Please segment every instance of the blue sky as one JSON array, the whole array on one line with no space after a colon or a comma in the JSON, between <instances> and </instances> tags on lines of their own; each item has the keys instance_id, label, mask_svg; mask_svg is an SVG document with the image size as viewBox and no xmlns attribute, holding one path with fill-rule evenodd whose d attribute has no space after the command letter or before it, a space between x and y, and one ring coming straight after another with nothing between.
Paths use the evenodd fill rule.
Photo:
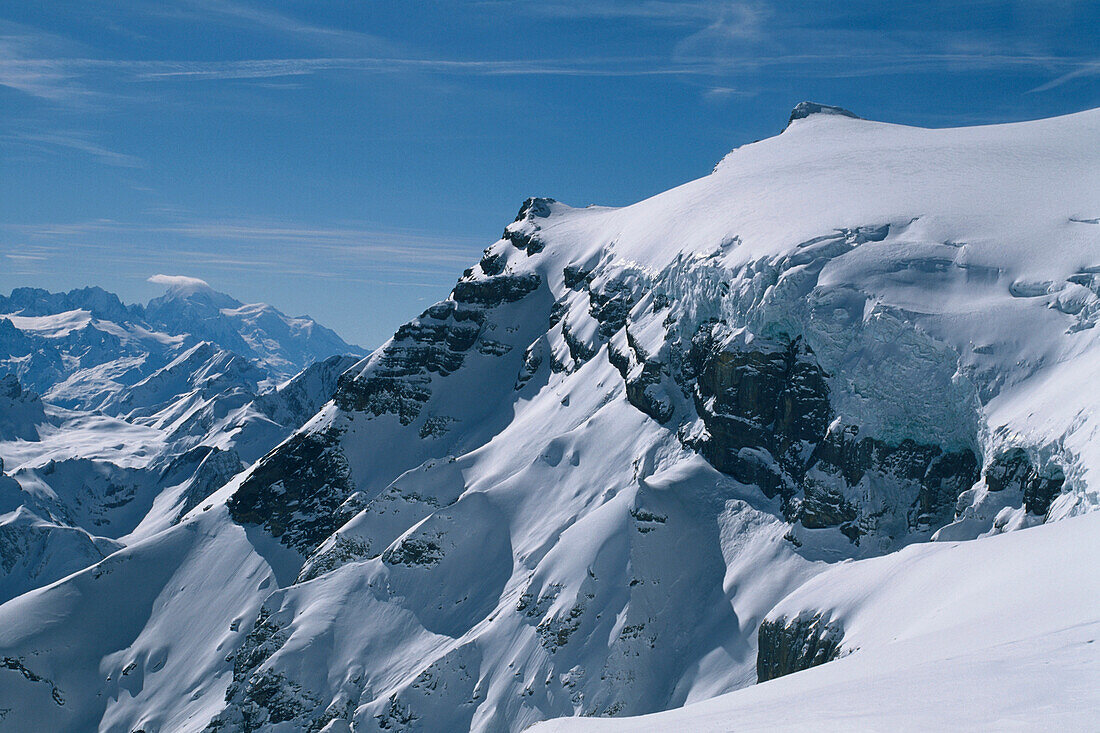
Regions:
<instances>
[{"instance_id":1,"label":"blue sky","mask_svg":"<svg viewBox=\"0 0 1100 733\"><path fill-rule=\"evenodd\" d=\"M241 0L77 2L10 0L0 5L0 292L27 284L57 290L97 283L134 302L160 294L147 278L159 272L199 277L245 301L266 301L291 314L309 313L355 342L374 347L423 307L445 296L455 279L496 238L527 195L548 195L574 205L624 205L705 174L732 147L779 132L793 104L806 99L844 106L867 118L935 127L1030 119L1100 106L1100 3L1053 0L1006 2L756 2L567 0L456 2L245 2Z\"/></svg>"}]
</instances>

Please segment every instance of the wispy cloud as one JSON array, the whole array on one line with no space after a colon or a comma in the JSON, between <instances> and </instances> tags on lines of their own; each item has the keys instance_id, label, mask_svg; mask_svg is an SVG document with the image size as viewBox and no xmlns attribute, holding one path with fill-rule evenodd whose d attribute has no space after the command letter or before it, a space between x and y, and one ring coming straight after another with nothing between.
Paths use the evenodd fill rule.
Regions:
<instances>
[{"instance_id":1,"label":"wispy cloud","mask_svg":"<svg viewBox=\"0 0 1100 733\"><path fill-rule=\"evenodd\" d=\"M311 55L209 60L104 58L93 50L25 26L0 21L0 85L58 104L83 105L131 94L142 96L145 84L226 81L248 82L272 91L303 86L305 77L337 73L446 75L452 77L523 76L704 78L703 89L746 89L755 83L750 77L771 72L806 78L837 78L937 72L946 73L1029 69L1058 75L1033 91L1046 91L1073 79L1097 74L1097 60L1038 51L1033 47L961 32L903 29L893 33L842 23L844 11L753 0L586 0L556 0L548 2L476 2L481 11L508 17L540 16L544 22L602 19L618 22L670 26L674 42L648 56L568 56L540 59L464 58L444 57L356 30L308 21L264 5L232 0L190 0L170 6L141 0L141 12L181 24L218 23L285 39L281 47L320 51ZM703 92L712 100L718 92Z\"/></svg>"},{"instance_id":2,"label":"wispy cloud","mask_svg":"<svg viewBox=\"0 0 1100 733\"><path fill-rule=\"evenodd\" d=\"M252 80L306 76L332 72L354 72L372 74L419 72L460 76L532 76L619 77L669 76L722 78L731 74L787 69L808 77L850 77L943 71L966 71L1022 68L1074 70L1035 90L1040 92L1076 77L1100 73L1100 62L1090 62L1083 66L1078 58L1028 53L881 52L870 50L837 49L814 53L742 54L701 53L695 46L692 54L684 53L674 60L654 58L605 58L545 60L467 60L395 58L276 58L233 61L140 61L79 58L0 60L0 84L50 101L77 101L95 94L83 85L94 75L109 75L117 82L142 82Z\"/></svg>"},{"instance_id":3,"label":"wispy cloud","mask_svg":"<svg viewBox=\"0 0 1100 733\"><path fill-rule=\"evenodd\" d=\"M474 259L486 241L399 229L388 230L357 226L316 226L274 221L222 221L188 220L158 223L139 223L102 219L68 223L0 224L0 250L23 251L25 243L59 245L58 250L40 252L51 257L79 250L121 262L146 261L161 247L151 250L146 244L172 242L171 260L182 266L192 261L229 268L297 274L330 272L333 277L365 269L375 273L431 274L452 278Z\"/></svg>"},{"instance_id":4,"label":"wispy cloud","mask_svg":"<svg viewBox=\"0 0 1100 733\"><path fill-rule=\"evenodd\" d=\"M722 101L736 98L740 98L753 96L755 92L724 86L714 86L706 89L704 93L704 98L713 101Z\"/></svg>"},{"instance_id":5,"label":"wispy cloud","mask_svg":"<svg viewBox=\"0 0 1100 733\"><path fill-rule=\"evenodd\" d=\"M0 85L51 101L72 103L93 93L76 82L63 66L51 62L55 59L89 50L83 47L52 34L19 24L0 20Z\"/></svg>"},{"instance_id":6,"label":"wispy cloud","mask_svg":"<svg viewBox=\"0 0 1100 733\"><path fill-rule=\"evenodd\" d=\"M1100 59L1094 59L1082 63L1076 68L1049 81L1030 90L1028 93L1038 93L1047 91L1063 85L1074 80L1094 76L1100 76Z\"/></svg>"},{"instance_id":7,"label":"wispy cloud","mask_svg":"<svg viewBox=\"0 0 1100 733\"><path fill-rule=\"evenodd\" d=\"M711 20L723 7L733 4L729 2L699 2L667 0L561 0L546 2L484 2L478 4L489 7L522 6L524 13L550 18L583 19L611 19L615 20L634 19L653 22L674 23L691 23Z\"/></svg>"},{"instance_id":8,"label":"wispy cloud","mask_svg":"<svg viewBox=\"0 0 1100 733\"><path fill-rule=\"evenodd\" d=\"M56 133L34 133L28 132L0 135L0 144L28 145L36 148L74 150L85 154L107 165L126 168L140 168L145 166L145 161L139 157L111 150L89 139L86 133L69 131Z\"/></svg>"},{"instance_id":9,"label":"wispy cloud","mask_svg":"<svg viewBox=\"0 0 1100 733\"><path fill-rule=\"evenodd\" d=\"M311 22L273 9L269 3L251 4L229 0L188 0L173 7L168 7L160 0L153 0L146 5L149 12L203 24L219 22L252 31L261 30L291 38L299 42L305 41L330 50L336 49L366 51L377 53L393 53L400 50L398 45L385 38L369 33Z\"/></svg>"},{"instance_id":10,"label":"wispy cloud","mask_svg":"<svg viewBox=\"0 0 1100 733\"><path fill-rule=\"evenodd\" d=\"M77 81L98 74L111 74L116 81L133 82L264 79L310 75L333 71L349 71L378 74L389 74L412 71L459 75L501 76L510 75L623 76L691 74L700 73L700 68L662 64L659 59L615 58L544 60L471 60L357 57L338 58L320 57L316 58L277 58L231 61L145 61L80 58L56 59L10 59L3 63L8 73L0 73L0 84L48 99L63 99L69 90L78 88ZM36 79L35 83L25 83L25 79Z\"/></svg>"}]
</instances>

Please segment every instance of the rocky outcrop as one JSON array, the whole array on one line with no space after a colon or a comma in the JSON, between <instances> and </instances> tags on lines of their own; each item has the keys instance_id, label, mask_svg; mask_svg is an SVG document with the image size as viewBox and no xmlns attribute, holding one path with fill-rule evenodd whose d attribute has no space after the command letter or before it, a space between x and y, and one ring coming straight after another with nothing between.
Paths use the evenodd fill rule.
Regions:
<instances>
[{"instance_id":1,"label":"rocky outcrop","mask_svg":"<svg viewBox=\"0 0 1100 733\"><path fill-rule=\"evenodd\" d=\"M907 439L893 444L861 433L858 425L843 425L835 419L826 376L812 351L801 339L740 338L726 344L718 339L721 328L707 325L698 330L678 376L682 386L690 395L705 431L684 434L684 442L700 452L714 467L744 483L757 485L769 497L780 496L785 517L808 529L837 528L854 542L898 517L911 530L929 530L950 522L958 496L978 480L978 459L971 449L946 450L936 444ZM631 403L652 414L636 393ZM611 357L623 373L626 359L620 355ZM648 370L651 383L659 377L656 364Z\"/></svg>"},{"instance_id":2,"label":"rocky outcrop","mask_svg":"<svg viewBox=\"0 0 1100 733\"><path fill-rule=\"evenodd\" d=\"M985 470L984 475L987 488L992 492L1009 491L1016 491L1020 493L1027 511L1040 517L1046 515L1054 498L1060 494L1065 481L1064 471L1058 466L1053 464L1041 470L1035 466L1024 449L1017 447L1002 452L995 456Z\"/></svg>"},{"instance_id":3,"label":"rocky outcrop","mask_svg":"<svg viewBox=\"0 0 1100 733\"><path fill-rule=\"evenodd\" d=\"M591 287L588 292L590 304L589 313L598 323L598 335L604 340L608 339L625 326L630 311L640 294L627 282L613 280L599 288Z\"/></svg>"},{"instance_id":4,"label":"rocky outcrop","mask_svg":"<svg viewBox=\"0 0 1100 733\"><path fill-rule=\"evenodd\" d=\"M239 648L229 658L233 664L233 679L226 691L226 708L213 719L206 728L207 733L238 731L250 733L283 723L294 723L294 729L313 732L319 731L336 716L326 714L318 699L279 672L263 669L263 663L286 642L287 634L273 615L265 608L261 608L258 617Z\"/></svg>"},{"instance_id":5,"label":"rocky outcrop","mask_svg":"<svg viewBox=\"0 0 1100 733\"><path fill-rule=\"evenodd\" d=\"M797 104L791 112L788 122L788 126L796 120L804 119L813 115L832 115L846 117L854 119L860 119L857 115L841 107L826 105L808 101L804 101Z\"/></svg>"},{"instance_id":6,"label":"rocky outcrop","mask_svg":"<svg viewBox=\"0 0 1100 733\"><path fill-rule=\"evenodd\" d=\"M563 283L568 289L576 291L587 289L592 281L592 273L591 269L576 265L568 265L563 270Z\"/></svg>"},{"instance_id":7,"label":"rocky outcrop","mask_svg":"<svg viewBox=\"0 0 1100 733\"><path fill-rule=\"evenodd\" d=\"M763 682L820 665L838 658L842 654L843 629L837 624L828 622L818 615L790 619L783 617L775 619L767 619L761 623L758 633L757 682Z\"/></svg>"},{"instance_id":8,"label":"rocky outcrop","mask_svg":"<svg viewBox=\"0 0 1100 733\"><path fill-rule=\"evenodd\" d=\"M440 302L430 307L416 319L400 327L392 340L379 350L359 372L345 372L339 379L334 398L338 407L347 412L366 412L376 417L385 414L395 414L403 425L412 424L431 396L431 374L446 376L460 369L471 351L492 356L504 355L511 348L483 336L489 312L496 307L521 300L539 288L542 280L537 274L518 276L502 275L484 278L464 278L456 284L450 300Z\"/></svg>"},{"instance_id":9,"label":"rocky outcrop","mask_svg":"<svg viewBox=\"0 0 1100 733\"><path fill-rule=\"evenodd\" d=\"M694 446L715 467L745 483L755 483L770 497L778 494L791 495L806 469L809 456L806 449L821 440L829 427L830 409L825 376L808 348L798 340L787 343L754 340L750 348L725 348L716 343L712 330L703 328L694 340L688 356L688 365L694 378L692 394L697 411L706 427L706 434L694 442Z\"/></svg>"},{"instance_id":10,"label":"rocky outcrop","mask_svg":"<svg viewBox=\"0 0 1100 733\"><path fill-rule=\"evenodd\" d=\"M518 249L525 251L529 255L536 254L544 249L545 244L539 236L540 227L537 220L547 218L551 212L550 205L556 203L554 199L533 197L527 199L521 207L514 222L506 227L502 237Z\"/></svg>"},{"instance_id":11,"label":"rocky outcrop","mask_svg":"<svg viewBox=\"0 0 1100 733\"><path fill-rule=\"evenodd\" d=\"M673 406L662 386L667 375L664 367L660 361L649 357L631 337L629 331L625 331L622 340L613 339L609 341L608 358L611 364L618 370L624 381L627 401L641 411L663 425L673 416Z\"/></svg>"},{"instance_id":12,"label":"rocky outcrop","mask_svg":"<svg viewBox=\"0 0 1100 733\"><path fill-rule=\"evenodd\" d=\"M283 544L306 555L362 508L357 502L349 501L355 492L346 457L341 450L338 430L324 432L295 434L276 450L260 460L227 503L231 515L237 523L262 526Z\"/></svg>"},{"instance_id":13,"label":"rocky outcrop","mask_svg":"<svg viewBox=\"0 0 1100 733\"><path fill-rule=\"evenodd\" d=\"M48 422L41 399L33 392L24 389L17 378L11 374L5 374L0 379L0 440L39 441L38 427Z\"/></svg>"},{"instance_id":14,"label":"rocky outcrop","mask_svg":"<svg viewBox=\"0 0 1100 733\"><path fill-rule=\"evenodd\" d=\"M65 705L65 696L53 681L34 672L26 666L23 659L6 656L0 659L0 669L5 669L17 672L23 676L23 678L32 683L40 683L49 687L51 691L51 698L56 705L61 706Z\"/></svg>"},{"instance_id":15,"label":"rocky outcrop","mask_svg":"<svg viewBox=\"0 0 1100 733\"><path fill-rule=\"evenodd\" d=\"M830 486L858 487L870 475L887 477L914 497L905 515L910 529L927 529L940 526L952 520L955 504L960 494L970 488L979 478L977 457L971 450L945 451L937 445L920 443L907 439L893 445L871 437L859 438L857 426L847 426L843 429L832 430L818 443L812 457L815 475L807 477L803 485L805 496L798 515L805 527L841 526L844 530L844 523L855 523L862 515L841 497L838 506L836 492L830 493ZM865 523L861 526L849 524L848 534L858 536L871 528Z\"/></svg>"},{"instance_id":16,"label":"rocky outcrop","mask_svg":"<svg viewBox=\"0 0 1100 733\"><path fill-rule=\"evenodd\" d=\"M521 275L500 275L483 279L459 280L453 291L453 298L457 303L470 304L493 307L506 303L518 301L539 287L541 279L537 274L530 273Z\"/></svg>"}]
</instances>

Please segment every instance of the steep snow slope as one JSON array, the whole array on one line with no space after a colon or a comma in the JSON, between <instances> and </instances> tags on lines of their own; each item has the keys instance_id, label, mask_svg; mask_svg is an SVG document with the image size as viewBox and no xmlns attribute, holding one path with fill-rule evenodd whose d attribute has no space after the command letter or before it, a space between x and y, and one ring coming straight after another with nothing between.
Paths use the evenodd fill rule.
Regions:
<instances>
[{"instance_id":1,"label":"steep snow slope","mask_svg":"<svg viewBox=\"0 0 1100 733\"><path fill-rule=\"evenodd\" d=\"M808 612L844 628L841 660L667 713L615 721L556 721L535 727L537 732L683 730L687 731L884 730L1094 730L1100 702L1100 654L1095 647L1100 634L1100 577L1095 566L1100 553L1100 515L1093 515L986 540L959 543L915 545L889 556L838 565L814 578L778 605L768 618L793 620Z\"/></svg>"},{"instance_id":2,"label":"steep snow slope","mask_svg":"<svg viewBox=\"0 0 1100 733\"><path fill-rule=\"evenodd\" d=\"M0 606L0 656L16 661L0 672L0 701L13 725L45 721L57 729L314 730L342 725L393 730L520 730L539 719L575 715L637 715L700 701L756 682L760 625L785 596L846 559L876 557L926 539L976 537L1084 513L1097 505L1095 276L1100 270L1100 110L1031 123L950 130L904 128L801 108L782 135L734 150L710 175L625 209L576 208L533 198L447 298L398 330L392 340L341 377L333 401L253 467L192 508L180 525L147 535L95 567ZM124 586L142 590L108 634L95 634ZM1062 521L1046 530L1054 543L1074 541ZM212 565L225 589L204 580ZM796 656L785 672L814 662Z\"/></svg>"}]
</instances>

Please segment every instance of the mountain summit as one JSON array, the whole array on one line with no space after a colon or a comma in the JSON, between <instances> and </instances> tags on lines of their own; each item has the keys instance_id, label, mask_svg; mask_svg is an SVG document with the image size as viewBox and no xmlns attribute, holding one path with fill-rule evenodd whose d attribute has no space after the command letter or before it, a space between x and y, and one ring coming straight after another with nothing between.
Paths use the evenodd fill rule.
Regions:
<instances>
[{"instance_id":1,"label":"mountain summit","mask_svg":"<svg viewBox=\"0 0 1100 733\"><path fill-rule=\"evenodd\" d=\"M834 106L825 105L813 102L804 101L795 106L790 115L788 122L788 126L793 122L800 119L804 119L813 115L832 115L846 117L856 119L861 119L855 114L843 108Z\"/></svg>"}]
</instances>

